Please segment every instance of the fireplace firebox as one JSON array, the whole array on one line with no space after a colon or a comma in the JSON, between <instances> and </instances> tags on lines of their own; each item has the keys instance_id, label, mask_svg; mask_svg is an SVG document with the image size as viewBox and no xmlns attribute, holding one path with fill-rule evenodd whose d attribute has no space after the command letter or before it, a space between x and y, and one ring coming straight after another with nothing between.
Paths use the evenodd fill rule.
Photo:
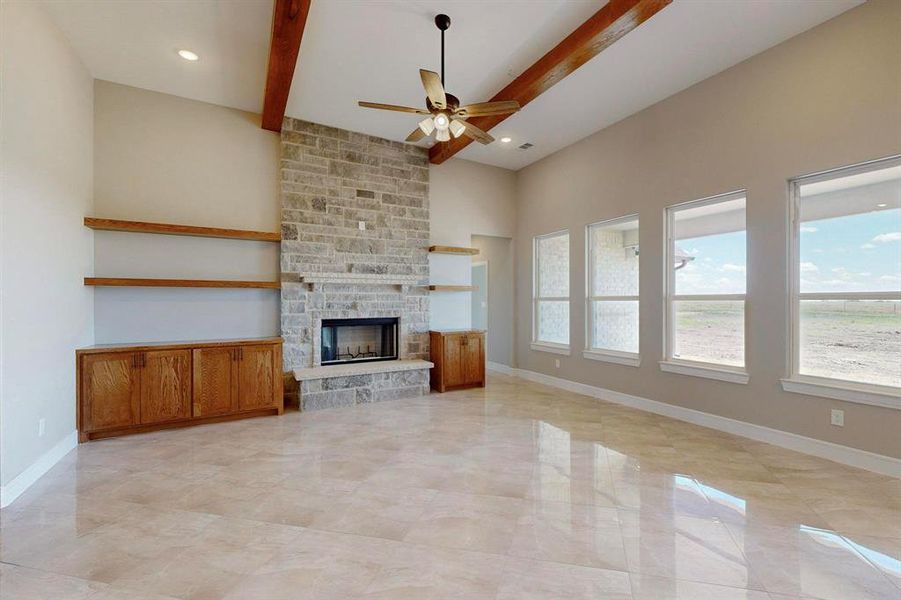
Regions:
<instances>
[{"instance_id":1,"label":"fireplace firebox","mask_svg":"<svg viewBox=\"0 0 901 600\"><path fill-rule=\"evenodd\" d=\"M393 360L398 359L398 318L350 318L348 319L323 319L321 325L321 366L348 363Z\"/></svg>"}]
</instances>

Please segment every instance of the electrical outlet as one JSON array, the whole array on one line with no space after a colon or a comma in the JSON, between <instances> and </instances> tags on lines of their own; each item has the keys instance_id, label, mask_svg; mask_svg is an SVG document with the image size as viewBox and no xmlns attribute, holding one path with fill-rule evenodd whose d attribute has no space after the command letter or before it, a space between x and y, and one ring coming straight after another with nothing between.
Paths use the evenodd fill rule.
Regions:
<instances>
[{"instance_id":1,"label":"electrical outlet","mask_svg":"<svg viewBox=\"0 0 901 600\"><path fill-rule=\"evenodd\" d=\"M559 359L555 359L555 368L558 368L559 370L560 365L560 361Z\"/></svg>"},{"instance_id":2,"label":"electrical outlet","mask_svg":"<svg viewBox=\"0 0 901 600\"><path fill-rule=\"evenodd\" d=\"M366 229L366 225L365 221L359 221L358 223L358 227L360 231L365 231Z\"/></svg>"},{"instance_id":3,"label":"electrical outlet","mask_svg":"<svg viewBox=\"0 0 901 600\"><path fill-rule=\"evenodd\" d=\"M837 409L831 409L831 424L835 426L844 427L844 411Z\"/></svg>"},{"instance_id":4,"label":"electrical outlet","mask_svg":"<svg viewBox=\"0 0 901 600\"><path fill-rule=\"evenodd\" d=\"M38 435L39 437L43 437L45 433L45 421L44 417L39 419L38 428Z\"/></svg>"}]
</instances>

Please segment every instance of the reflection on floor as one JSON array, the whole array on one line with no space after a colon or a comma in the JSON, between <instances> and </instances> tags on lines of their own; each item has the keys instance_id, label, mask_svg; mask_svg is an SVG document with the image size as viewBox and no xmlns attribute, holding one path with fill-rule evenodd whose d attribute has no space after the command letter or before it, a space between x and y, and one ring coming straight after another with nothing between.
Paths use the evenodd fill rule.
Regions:
<instances>
[{"instance_id":1,"label":"reflection on floor","mask_svg":"<svg viewBox=\"0 0 901 600\"><path fill-rule=\"evenodd\" d=\"M493 375L486 389L121 438L81 445L0 516L0 594L4 598L357 598L603 598L751 600L801 598L840 599L901 598L901 481L699 427L507 377Z\"/></svg>"}]
</instances>

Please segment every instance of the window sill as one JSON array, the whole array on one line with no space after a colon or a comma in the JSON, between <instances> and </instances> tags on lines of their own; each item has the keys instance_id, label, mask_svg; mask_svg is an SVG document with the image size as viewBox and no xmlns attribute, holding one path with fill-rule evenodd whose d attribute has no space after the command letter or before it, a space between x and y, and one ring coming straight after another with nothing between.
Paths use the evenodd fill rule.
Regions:
<instances>
[{"instance_id":1,"label":"window sill","mask_svg":"<svg viewBox=\"0 0 901 600\"><path fill-rule=\"evenodd\" d=\"M588 349L583 351L583 358L599 361L635 367L640 366L641 359L639 354L624 352L609 351L594 349Z\"/></svg>"},{"instance_id":2,"label":"window sill","mask_svg":"<svg viewBox=\"0 0 901 600\"><path fill-rule=\"evenodd\" d=\"M533 351L537 351L569 356L571 353L569 345L558 344L547 342L531 342L531 348Z\"/></svg>"},{"instance_id":3,"label":"window sill","mask_svg":"<svg viewBox=\"0 0 901 600\"><path fill-rule=\"evenodd\" d=\"M856 403L896 409L901 409L901 395L888 387L854 383L837 380L809 378L802 376L797 376L781 380L783 390L788 392L823 397Z\"/></svg>"},{"instance_id":4,"label":"window sill","mask_svg":"<svg viewBox=\"0 0 901 600\"><path fill-rule=\"evenodd\" d=\"M723 367L672 361L659 361L660 369L665 372L711 379L740 384L747 384L749 381L749 374L743 370Z\"/></svg>"}]
</instances>

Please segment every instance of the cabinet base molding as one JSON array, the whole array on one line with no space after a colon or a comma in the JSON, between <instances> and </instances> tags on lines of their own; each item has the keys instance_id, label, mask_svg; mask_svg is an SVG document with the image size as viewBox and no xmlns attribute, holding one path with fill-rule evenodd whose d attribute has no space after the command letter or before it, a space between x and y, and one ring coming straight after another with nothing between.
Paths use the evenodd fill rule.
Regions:
<instances>
[{"instance_id":1,"label":"cabinet base molding","mask_svg":"<svg viewBox=\"0 0 901 600\"><path fill-rule=\"evenodd\" d=\"M76 350L77 395L76 410L79 442L122 435L267 415L283 414L284 408L281 337L260 339L94 346Z\"/></svg>"},{"instance_id":2,"label":"cabinet base molding","mask_svg":"<svg viewBox=\"0 0 901 600\"><path fill-rule=\"evenodd\" d=\"M276 408L272 408L227 415L193 418L187 421L176 421L146 425L134 426L116 430L108 430L93 432L78 432L78 439L79 443L108 438L141 433L145 433L168 429L191 427L198 425L211 424L250 418L284 414Z\"/></svg>"}]
</instances>

